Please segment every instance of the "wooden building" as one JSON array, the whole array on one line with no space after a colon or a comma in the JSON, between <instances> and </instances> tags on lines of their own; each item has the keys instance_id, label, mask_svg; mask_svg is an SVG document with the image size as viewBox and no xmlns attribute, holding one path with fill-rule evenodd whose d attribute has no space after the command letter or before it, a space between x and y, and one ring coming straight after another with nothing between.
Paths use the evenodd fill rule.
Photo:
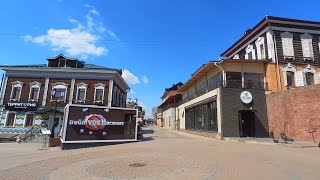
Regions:
<instances>
[{"instance_id":1,"label":"wooden building","mask_svg":"<svg viewBox=\"0 0 320 180\"><path fill-rule=\"evenodd\" d=\"M287 89L316 84L320 83L320 30L320 22L309 21L267 16L251 29L247 30L242 37L224 52L220 56L226 59L242 59L269 60L269 62L266 66L266 80L268 84L268 90L275 92L285 91Z\"/></svg>"},{"instance_id":2,"label":"wooden building","mask_svg":"<svg viewBox=\"0 0 320 180\"><path fill-rule=\"evenodd\" d=\"M0 66L0 68L6 72L1 84L2 86L0 93L0 127L13 127L17 128L30 127L40 128L41 125L46 125L56 136L60 129L62 121L64 108L66 104L81 104L100 105L112 107L126 107L126 99L129 88L127 84L121 76L122 72L120 69L113 69L86 63L60 54L53 58L48 58L46 64L32 65L24 65Z\"/></svg>"}]
</instances>

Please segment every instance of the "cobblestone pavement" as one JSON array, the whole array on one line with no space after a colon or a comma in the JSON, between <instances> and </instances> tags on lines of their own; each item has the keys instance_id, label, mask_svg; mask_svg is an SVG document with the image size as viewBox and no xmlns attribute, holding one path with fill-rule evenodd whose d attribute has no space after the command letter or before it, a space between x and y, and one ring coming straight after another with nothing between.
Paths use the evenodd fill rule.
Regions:
<instances>
[{"instance_id":1,"label":"cobblestone pavement","mask_svg":"<svg viewBox=\"0 0 320 180\"><path fill-rule=\"evenodd\" d=\"M93 179L99 180L104 179L222 179L264 179L299 180L305 179L309 180L316 179L318 180L320 176L320 150L317 148L297 148L267 145L247 144L221 141L197 136L179 133L169 130L157 127L149 127L145 129L145 141L134 143L120 144L101 147L62 151L58 148L51 148L47 150L41 149L41 144L24 143L20 144L13 143L7 144L0 144L0 179L6 180L15 179Z\"/></svg>"}]
</instances>

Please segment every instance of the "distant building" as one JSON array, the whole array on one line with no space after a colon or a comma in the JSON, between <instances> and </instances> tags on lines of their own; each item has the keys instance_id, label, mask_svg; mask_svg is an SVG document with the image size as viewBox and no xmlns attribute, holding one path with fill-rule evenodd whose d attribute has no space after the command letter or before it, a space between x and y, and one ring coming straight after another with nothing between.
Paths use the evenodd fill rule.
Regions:
<instances>
[{"instance_id":1,"label":"distant building","mask_svg":"<svg viewBox=\"0 0 320 180\"><path fill-rule=\"evenodd\" d=\"M171 88L166 88L164 93L161 98L162 99L162 103L158 108L157 123L159 126L166 127L172 129L179 129L179 120L176 115L176 109L181 102L182 97L180 93L176 91L184 84L180 82L176 84L173 84Z\"/></svg>"},{"instance_id":2,"label":"distant building","mask_svg":"<svg viewBox=\"0 0 320 180\"><path fill-rule=\"evenodd\" d=\"M60 129L63 117L64 108L66 104L81 104L100 105L112 107L125 107L127 94L129 87L121 76L122 72L120 69L113 69L87 63L61 55L52 58L48 58L46 64L30 65L20 65L0 66L0 68L6 72L1 84L2 86L0 94L0 127L16 127L14 128L31 127L39 128L42 124L46 125L56 136Z\"/></svg>"}]
</instances>

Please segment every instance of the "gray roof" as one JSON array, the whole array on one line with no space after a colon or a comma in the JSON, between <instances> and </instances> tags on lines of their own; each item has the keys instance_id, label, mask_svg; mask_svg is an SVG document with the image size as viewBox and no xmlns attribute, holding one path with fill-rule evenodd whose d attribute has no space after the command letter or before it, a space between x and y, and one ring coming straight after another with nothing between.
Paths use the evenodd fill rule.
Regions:
<instances>
[{"instance_id":1,"label":"gray roof","mask_svg":"<svg viewBox=\"0 0 320 180\"><path fill-rule=\"evenodd\" d=\"M84 64L84 67L82 68L73 68L76 69L93 69L106 70L117 71L121 74L122 74L122 70L120 69L107 68L107 67L97 65L93 64ZM46 66L48 65L46 64L35 64L33 65L0 65L0 68L11 67L23 67L27 68L38 67L42 68L40 67L51 68ZM51 67L54 68L59 68L57 67Z\"/></svg>"}]
</instances>

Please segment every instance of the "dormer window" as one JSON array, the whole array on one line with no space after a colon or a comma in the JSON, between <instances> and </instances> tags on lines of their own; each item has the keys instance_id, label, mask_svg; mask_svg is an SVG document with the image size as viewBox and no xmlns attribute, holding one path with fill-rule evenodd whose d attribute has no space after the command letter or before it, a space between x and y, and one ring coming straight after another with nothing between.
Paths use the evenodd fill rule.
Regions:
<instances>
[{"instance_id":1,"label":"dormer window","mask_svg":"<svg viewBox=\"0 0 320 180\"><path fill-rule=\"evenodd\" d=\"M294 55L293 42L293 36L292 34L288 32L285 32L280 34L282 41L283 54L285 59L294 59Z\"/></svg>"},{"instance_id":2,"label":"dormer window","mask_svg":"<svg viewBox=\"0 0 320 180\"><path fill-rule=\"evenodd\" d=\"M66 67L66 60L64 59L59 59L59 62L58 67Z\"/></svg>"},{"instance_id":3,"label":"dormer window","mask_svg":"<svg viewBox=\"0 0 320 180\"><path fill-rule=\"evenodd\" d=\"M40 83L36 81L31 83L30 84L29 99L29 101L38 101L40 92L41 83Z\"/></svg>"},{"instance_id":4,"label":"dormer window","mask_svg":"<svg viewBox=\"0 0 320 180\"><path fill-rule=\"evenodd\" d=\"M303 53L304 60L313 60L314 58L312 42L312 36L308 34L303 34L299 37L301 38L301 42Z\"/></svg>"},{"instance_id":5,"label":"dormer window","mask_svg":"<svg viewBox=\"0 0 320 180\"><path fill-rule=\"evenodd\" d=\"M19 81L14 81L16 82L12 82L12 88L10 98L11 101L20 101L21 94L23 85L23 83Z\"/></svg>"},{"instance_id":6,"label":"dormer window","mask_svg":"<svg viewBox=\"0 0 320 180\"><path fill-rule=\"evenodd\" d=\"M58 83L54 83L52 88L53 90L52 94L53 92L51 99L52 97L51 101L64 101L65 103L67 95L67 90L68 84L61 82L56 82Z\"/></svg>"},{"instance_id":7,"label":"dormer window","mask_svg":"<svg viewBox=\"0 0 320 180\"><path fill-rule=\"evenodd\" d=\"M83 83L79 83L78 85L77 83L77 93L76 98L77 96L76 101L79 103L85 103L86 99L86 95L88 84Z\"/></svg>"},{"instance_id":8,"label":"dormer window","mask_svg":"<svg viewBox=\"0 0 320 180\"><path fill-rule=\"evenodd\" d=\"M240 59L239 56L239 54L235 54L233 58L234 59ZM179 88L179 87L178 86L178 88Z\"/></svg>"},{"instance_id":9,"label":"dormer window","mask_svg":"<svg viewBox=\"0 0 320 180\"><path fill-rule=\"evenodd\" d=\"M248 45L246 49L245 59L256 59L255 54L255 50L253 45Z\"/></svg>"},{"instance_id":10,"label":"dormer window","mask_svg":"<svg viewBox=\"0 0 320 180\"><path fill-rule=\"evenodd\" d=\"M104 95L105 86L107 85L100 83L93 85L95 86L94 101L96 103L103 103Z\"/></svg>"}]
</instances>

